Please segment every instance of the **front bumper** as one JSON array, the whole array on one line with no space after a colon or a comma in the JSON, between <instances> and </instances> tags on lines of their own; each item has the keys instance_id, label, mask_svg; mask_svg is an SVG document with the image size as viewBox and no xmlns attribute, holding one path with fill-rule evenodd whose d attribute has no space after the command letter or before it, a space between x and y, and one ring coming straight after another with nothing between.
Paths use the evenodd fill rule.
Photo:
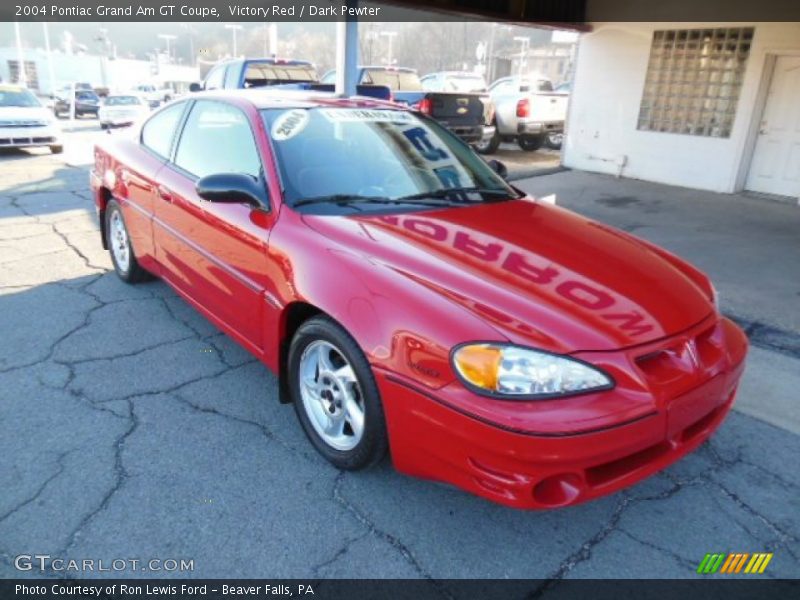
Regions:
<instances>
[{"instance_id":1,"label":"front bumper","mask_svg":"<svg viewBox=\"0 0 800 600\"><path fill-rule=\"evenodd\" d=\"M531 121L519 120L517 127L517 133L523 135L533 135L551 133L561 133L564 129L564 121Z\"/></svg>"},{"instance_id":2,"label":"front bumper","mask_svg":"<svg viewBox=\"0 0 800 600\"><path fill-rule=\"evenodd\" d=\"M740 329L724 318L710 328L706 324L695 333L706 341L712 336L719 347L704 346L700 352L702 381L673 394L668 389L679 389L666 370L653 368L650 397L638 393L639 413L621 409L631 391L619 376L617 389L572 399L539 401L549 403L548 413L561 411L565 422L588 406L619 409L617 419L598 427L586 421L583 431L575 431L573 423L560 430L552 427L553 421L542 417L540 431L535 431L536 419L526 419L522 403L518 404L519 419L494 422L455 400L464 387L456 382L433 392L402 376L376 369L376 377L383 400L395 468L406 474L447 482L479 496L520 509L548 509L580 503L623 489L667 467L702 444L722 422L731 407L744 366L747 342ZM620 353L606 353L597 362L620 361L619 354L630 355L633 348Z\"/></svg>"},{"instance_id":3,"label":"front bumper","mask_svg":"<svg viewBox=\"0 0 800 600\"><path fill-rule=\"evenodd\" d=\"M46 126L0 128L0 148L12 148L60 145L62 135L60 129L53 125L44 125Z\"/></svg>"}]
</instances>

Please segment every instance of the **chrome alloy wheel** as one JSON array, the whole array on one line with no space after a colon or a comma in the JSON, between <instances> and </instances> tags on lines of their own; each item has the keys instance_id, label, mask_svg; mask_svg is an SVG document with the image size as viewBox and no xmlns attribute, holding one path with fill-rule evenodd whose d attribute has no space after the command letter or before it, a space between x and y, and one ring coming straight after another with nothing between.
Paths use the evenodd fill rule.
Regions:
<instances>
[{"instance_id":1,"label":"chrome alloy wheel","mask_svg":"<svg viewBox=\"0 0 800 600\"><path fill-rule=\"evenodd\" d=\"M111 215L109 227L109 243L116 262L120 270L128 273L130 266L130 242L119 210L115 210Z\"/></svg>"},{"instance_id":2,"label":"chrome alloy wheel","mask_svg":"<svg viewBox=\"0 0 800 600\"><path fill-rule=\"evenodd\" d=\"M353 368L340 350L327 341L317 340L308 345L304 350L300 359L299 374L300 391L304 409L313 428L326 444L335 450L344 451L352 450L362 439L365 423L364 402L361 390Z\"/></svg>"}]
</instances>

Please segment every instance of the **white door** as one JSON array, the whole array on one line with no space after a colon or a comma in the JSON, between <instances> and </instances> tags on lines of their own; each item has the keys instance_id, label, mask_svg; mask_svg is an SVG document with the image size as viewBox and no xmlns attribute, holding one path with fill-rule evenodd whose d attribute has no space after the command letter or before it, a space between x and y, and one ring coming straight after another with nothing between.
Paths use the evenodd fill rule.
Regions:
<instances>
[{"instance_id":1,"label":"white door","mask_svg":"<svg viewBox=\"0 0 800 600\"><path fill-rule=\"evenodd\" d=\"M772 79L746 184L747 190L793 197L800 197L800 57L781 56L777 58Z\"/></svg>"}]
</instances>

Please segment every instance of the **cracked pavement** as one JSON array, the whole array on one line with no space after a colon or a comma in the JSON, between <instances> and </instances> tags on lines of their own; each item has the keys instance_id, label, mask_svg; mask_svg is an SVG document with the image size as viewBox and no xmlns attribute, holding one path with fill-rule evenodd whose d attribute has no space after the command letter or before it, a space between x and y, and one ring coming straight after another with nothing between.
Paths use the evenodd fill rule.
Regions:
<instances>
[{"instance_id":1,"label":"cracked pavement","mask_svg":"<svg viewBox=\"0 0 800 600\"><path fill-rule=\"evenodd\" d=\"M37 572L17 572L12 563L17 554L44 554L66 558L193 559L193 573L155 573L159 576L321 578L423 578L442 597L455 597L447 578L692 578L705 552L775 552L764 577L798 577L800 550L800 441L795 424L798 356L757 345L742 390L748 410L734 410L711 442L671 468L626 491L588 504L551 512L522 512L504 508L445 486L396 474L388 461L364 473L339 473L318 456L305 438L290 406L278 404L276 380L270 372L158 281L130 287L117 279L99 240L84 166L69 166L59 157L33 151L0 155L0 542L0 577L36 576ZM532 582L528 594L542 597L554 583ZM126 571L113 576L143 577L153 573ZM767 408L763 419L752 397ZM543 188L547 176L529 184ZM759 318L757 305L746 318Z\"/></svg>"}]
</instances>

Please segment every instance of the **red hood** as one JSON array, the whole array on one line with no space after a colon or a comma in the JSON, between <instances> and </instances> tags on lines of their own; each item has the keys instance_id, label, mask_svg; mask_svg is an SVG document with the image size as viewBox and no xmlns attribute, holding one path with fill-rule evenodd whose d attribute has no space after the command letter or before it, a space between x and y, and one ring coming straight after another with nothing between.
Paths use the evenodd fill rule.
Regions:
<instances>
[{"instance_id":1,"label":"red hood","mask_svg":"<svg viewBox=\"0 0 800 600\"><path fill-rule=\"evenodd\" d=\"M433 289L485 320L511 340L559 352L614 349L647 342L682 331L706 317L714 309L706 292L683 270L651 248L614 229L559 208L526 200L521 200L399 215L340 217L305 216L305 221L319 232L353 250L360 251L423 286Z\"/></svg>"}]
</instances>

